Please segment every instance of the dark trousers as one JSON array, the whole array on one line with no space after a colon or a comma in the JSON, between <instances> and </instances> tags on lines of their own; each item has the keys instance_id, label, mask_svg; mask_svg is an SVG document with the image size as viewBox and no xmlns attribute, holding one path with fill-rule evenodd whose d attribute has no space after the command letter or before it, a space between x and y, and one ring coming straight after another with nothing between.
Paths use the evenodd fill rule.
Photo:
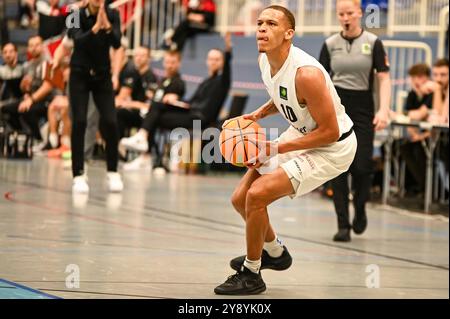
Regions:
<instances>
[{"instance_id":1,"label":"dark trousers","mask_svg":"<svg viewBox=\"0 0 450 319\"><path fill-rule=\"evenodd\" d=\"M209 32L209 27L207 24L203 25L197 25L188 21L189 20L184 20L177 26L172 37L172 41L177 44L177 50L182 52L186 42L188 38L192 37L199 33L205 33Z\"/></svg>"},{"instance_id":2,"label":"dark trousers","mask_svg":"<svg viewBox=\"0 0 450 319\"><path fill-rule=\"evenodd\" d=\"M345 108L347 113L353 122L358 145L354 160L348 171L344 173L332 180L333 194L333 199L338 221L338 225L339 229L351 228L349 217L349 191L348 174L351 173L353 187L355 191L353 201L356 217L365 214L365 204L369 200L374 168L373 155L374 125L372 124L374 116L374 104L371 92L362 92L338 89L338 93Z\"/></svg>"},{"instance_id":3,"label":"dark trousers","mask_svg":"<svg viewBox=\"0 0 450 319\"><path fill-rule=\"evenodd\" d=\"M138 109L132 109L120 108L118 109L117 110L117 118L119 134L119 139L124 138L122 137L128 136L128 132L132 127L140 128L142 124L143 120Z\"/></svg>"},{"instance_id":4,"label":"dark trousers","mask_svg":"<svg viewBox=\"0 0 450 319\"><path fill-rule=\"evenodd\" d=\"M164 103L152 102L150 110L147 114L142 123L142 128L146 130L149 134L149 151L152 148L154 140L154 134L157 128L173 129L178 127L183 128L189 129L193 127L193 120L200 120L201 116L193 110L189 110L165 104Z\"/></svg>"},{"instance_id":5,"label":"dark trousers","mask_svg":"<svg viewBox=\"0 0 450 319\"><path fill-rule=\"evenodd\" d=\"M401 155L405 162L407 168L409 172L413 177L417 184L419 192L424 192L425 186L426 159L426 154L420 142L413 142L401 145L400 150Z\"/></svg>"},{"instance_id":6,"label":"dark trousers","mask_svg":"<svg viewBox=\"0 0 450 319\"><path fill-rule=\"evenodd\" d=\"M3 106L1 110L7 122L13 129L18 130L26 131L27 133L32 134L34 138L38 140L43 140L40 132L39 123L42 118L47 118L47 101L41 101L33 104L30 109L26 112L20 113L18 109L20 102L16 102Z\"/></svg>"},{"instance_id":7,"label":"dark trousers","mask_svg":"<svg viewBox=\"0 0 450 319\"><path fill-rule=\"evenodd\" d=\"M71 137L72 151L72 172L74 177L82 175L84 171L84 140L86 129L89 94L91 91L96 106L100 115L100 131L106 143L107 169L110 172L116 172L118 161L118 139L117 118L110 72L105 72L101 74L93 76L83 70L72 68L70 75L70 90L69 94L72 117L72 133Z\"/></svg>"}]
</instances>

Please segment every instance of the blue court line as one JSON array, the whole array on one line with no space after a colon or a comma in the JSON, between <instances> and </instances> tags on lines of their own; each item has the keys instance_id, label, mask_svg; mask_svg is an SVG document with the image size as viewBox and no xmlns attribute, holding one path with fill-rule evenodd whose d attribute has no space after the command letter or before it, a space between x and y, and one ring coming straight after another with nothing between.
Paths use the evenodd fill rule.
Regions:
<instances>
[{"instance_id":1,"label":"blue court line","mask_svg":"<svg viewBox=\"0 0 450 319\"><path fill-rule=\"evenodd\" d=\"M0 278L0 282L10 286L5 287L0 285L0 299L63 299L59 297L41 292L41 291L37 290Z\"/></svg>"}]
</instances>

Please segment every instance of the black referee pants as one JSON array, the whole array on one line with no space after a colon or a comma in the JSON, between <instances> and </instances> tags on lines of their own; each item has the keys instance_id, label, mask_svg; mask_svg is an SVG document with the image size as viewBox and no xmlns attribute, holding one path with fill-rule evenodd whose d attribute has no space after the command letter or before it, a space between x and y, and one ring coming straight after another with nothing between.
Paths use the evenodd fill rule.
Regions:
<instances>
[{"instance_id":1,"label":"black referee pants","mask_svg":"<svg viewBox=\"0 0 450 319\"><path fill-rule=\"evenodd\" d=\"M348 171L344 173L332 180L333 194L333 199L338 221L338 225L339 229L351 229L349 217L349 191L348 174L352 175L352 183L354 191L353 203L356 217L365 214L365 204L369 200L374 168L373 155L374 128L373 124L374 114L374 105L372 93L367 91L355 91L340 89L337 88L338 93L345 108L347 113L353 122L358 145L354 160Z\"/></svg>"},{"instance_id":2,"label":"black referee pants","mask_svg":"<svg viewBox=\"0 0 450 319\"><path fill-rule=\"evenodd\" d=\"M83 70L76 68L72 68L70 75L70 90L69 94L72 117L72 133L71 137L72 151L72 172L74 177L84 174L84 140L86 129L89 94L91 91L96 106L100 115L100 131L106 143L107 169L110 172L116 172L118 161L118 136L117 119L114 98L110 72L106 72L92 76L88 71Z\"/></svg>"}]
</instances>

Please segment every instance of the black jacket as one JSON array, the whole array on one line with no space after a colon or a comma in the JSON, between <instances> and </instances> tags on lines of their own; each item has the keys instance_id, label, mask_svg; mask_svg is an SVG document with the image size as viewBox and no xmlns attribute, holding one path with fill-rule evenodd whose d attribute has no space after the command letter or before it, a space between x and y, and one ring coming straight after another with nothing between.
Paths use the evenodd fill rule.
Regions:
<instances>
[{"instance_id":1,"label":"black jacket","mask_svg":"<svg viewBox=\"0 0 450 319\"><path fill-rule=\"evenodd\" d=\"M70 64L72 68L80 68L86 70L94 70L98 73L109 72L111 66L109 52L111 47L118 49L121 44L121 37L120 18L117 11L106 8L106 13L112 26L112 30L109 34L105 30L101 30L96 34L92 33L92 28L95 24L97 19L96 15L91 15L87 7L84 7L80 9L80 28L73 27L68 30L68 37L74 40L74 49Z\"/></svg>"},{"instance_id":2,"label":"black jacket","mask_svg":"<svg viewBox=\"0 0 450 319\"><path fill-rule=\"evenodd\" d=\"M216 74L204 80L199 86L190 100L189 103L193 112L198 112L206 122L212 122L216 121L222 106L226 99L231 85L231 66L232 52L226 52L225 55L224 67L222 73Z\"/></svg>"}]
</instances>

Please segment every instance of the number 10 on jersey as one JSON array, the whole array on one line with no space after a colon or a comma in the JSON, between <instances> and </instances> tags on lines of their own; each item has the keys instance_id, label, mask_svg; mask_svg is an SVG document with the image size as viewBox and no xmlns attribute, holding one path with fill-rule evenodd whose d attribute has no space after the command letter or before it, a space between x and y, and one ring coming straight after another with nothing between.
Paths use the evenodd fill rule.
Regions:
<instances>
[{"instance_id":1,"label":"number 10 on jersey","mask_svg":"<svg viewBox=\"0 0 450 319\"><path fill-rule=\"evenodd\" d=\"M298 119L292 107L285 105L281 104L281 109L282 107L285 117L291 122L297 122Z\"/></svg>"}]
</instances>

